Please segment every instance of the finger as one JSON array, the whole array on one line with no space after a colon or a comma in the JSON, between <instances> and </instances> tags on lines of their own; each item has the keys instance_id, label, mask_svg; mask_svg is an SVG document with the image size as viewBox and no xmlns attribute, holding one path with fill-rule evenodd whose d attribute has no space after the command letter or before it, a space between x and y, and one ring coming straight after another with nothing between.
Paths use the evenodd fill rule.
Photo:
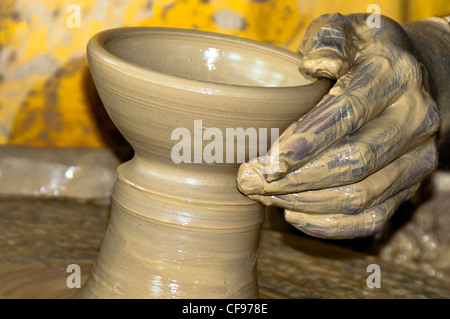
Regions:
<instances>
[{"instance_id":1,"label":"finger","mask_svg":"<svg viewBox=\"0 0 450 319\"><path fill-rule=\"evenodd\" d=\"M407 37L398 24L388 23L379 31L363 32L367 27L358 16L344 16L337 14L324 16L311 26L300 46L300 50L303 54L304 65L309 63L314 65L318 60L326 60L324 67L329 69L328 73L335 73L338 82L313 110L289 128L280 138L277 150L268 154L274 159L264 166L268 171L266 178L269 182L276 180L307 163L310 159L344 136L351 134L379 114L384 108L393 103L410 87L419 87L422 83L421 67L412 54L405 50L405 46L395 44L406 42ZM333 69L343 59L352 65L350 71L336 73ZM272 173L272 167L278 168L277 173ZM360 30L355 35L354 24ZM353 38L358 38L357 43L351 42ZM357 54L352 53L352 49L357 50ZM389 47L384 48L383 43ZM336 38L342 39L336 42Z\"/></svg>"},{"instance_id":2,"label":"finger","mask_svg":"<svg viewBox=\"0 0 450 319\"><path fill-rule=\"evenodd\" d=\"M322 238L333 239L346 239L371 236L380 232L401 203L405 201L413 195L419 187L419 183L404 190L382 203L356 215L335 214L319 215L311 215L306 213L296 212L285 210L285 219L296 228L309 235Z\"/></svg>"},{"instance_id":3,"label":"finger","mask_svg":"<svg viewBox=\"0 0 450 319\"><path fill-rule=\"evenodd\" d=\"M416 80L411 80L410 73L419 72L417 68L411 66L411 70L404 70L401 77L397 77L397 70L393 70L389 61L378 56L366 64L355 67L352 71L337 81L334 86L318 105L298 121L294 123L280 136L276 150L271 149L267 154L273 159L259 168L268 182L282 178L286 174L299 168L313 159L330 146L345 136L353 134L363 126L378 115L388 106L392 104L413 85L417 87ZM274 173L265 170L266 167L276 167L279 169Z\"/></svg>"},{"instance_id":4,"label":"finger","mask_svg":"<svg viewBox=\"0 0 450 319\"><path fill-rule=\"evenodd\" d=\"M377 205L391 197L398 192L418 183L435 169L438 163L438 156L436 143L433 139L426 144L402 156L394 161L390 164L359 182L354 184L311 191L290 194L269 196L253 195L249 196L249 198L256 200L267 206L277 206L285 209L312 214L329 214L333 213L356 214Z\"/></svg>"},{"instance_id":5,"label":"finger","mask_svg":"<svg viewBox=\"0 0 450 319\"><path fill-rule=\"evenodd\" d=\"M350 17L337 13L323 15L313 21L308 27L298 49L298 53L303 56L302 69L309 75L316 77L324 77L336 79L344 75L350 70L352 62L354 58L356 47L353 40L354 36L353 21Z\"/></svg>"},{"instance_id":6,"label":"finger","mask_svg":"<svg viewBox=\"0 0 450 319\"><path fill-rule=\"evenodd\" d=\"M401 58L398 53L404 56L404 52L413 50L410 39L402 27L395 21L385 16L380 16L380 28L369 28L366 21L370 18L370 14L357 14L343 15L336 13L323 15L312 22L308 27L298 49L298 53L303 56L302 67L305 73L314 77L324 77L337 79L346 74L357 61L359 56L363 61L367 60L368 56L379 55L397 63Z\"/></svg>"},{"instance_id":7,"label":"finger","mask_svg":"<svg viewBox=\"0 0 450 319\"><path fill-rule=\"evenodd\" d=\"M345 137L322 153L316 158L302 167L285 175L282 179L267 182L258 170L251 171L251 166L242 166L238 179L239 188L245 195L272 195L294 193L309 190L319 189L356 183L376 171L384 167L395 159L428 140L439 128L439 115L436 104L424 90L410 90L373 120L354 134L350 136Z\"/></svg>"}]
</instances>

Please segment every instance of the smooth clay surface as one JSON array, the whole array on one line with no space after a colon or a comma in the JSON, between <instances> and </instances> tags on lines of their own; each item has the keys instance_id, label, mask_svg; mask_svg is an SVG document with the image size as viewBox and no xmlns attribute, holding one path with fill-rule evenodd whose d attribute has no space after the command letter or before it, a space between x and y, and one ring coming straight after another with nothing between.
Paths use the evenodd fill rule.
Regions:
<instances>
[{"instance_id":1,"label":"smooth clay surface","mask_svg":"<svg viewBox=\"0 0 450 319\"><path fill-rule=\"evenodd\" d=\"M116 181L112 194L111 218L93 272L78 297L89 298L251 298L259 296L256 272L257 246L264 211L263 206L243 196L236 187L236 174L240 163L236 157L230 162L218 160L210 165L203 160L203 147L198 148L196 136L209 127L225 136L226 128L278 129L282 131L314 106L331 86L328 80L309 80L299 72L300 57L292 52L268 45L233 37L195 31L154 28L123 28L101 32L88 43L88 60L97 89L108 113L115 124L134 149L135 157L118 168ZM183 149L183 157L187 151L190 158L178 164L173 160L172 151L178 140L173 138L174 131L179 128L191 134L190 148ZM221 142L221 150L226 158L227 143ZM195 126L195 121L202 121L200 132Z\"/></svg>"}]
</instances>

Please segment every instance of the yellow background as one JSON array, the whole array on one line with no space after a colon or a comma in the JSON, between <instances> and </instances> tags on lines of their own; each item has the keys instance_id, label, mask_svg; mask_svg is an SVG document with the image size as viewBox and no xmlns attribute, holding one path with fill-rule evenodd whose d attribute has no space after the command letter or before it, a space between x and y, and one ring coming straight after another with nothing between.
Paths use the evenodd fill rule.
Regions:
<instances>
[{"instance_id":1,"label":"yellow background","mask_svg":"<svg viewBox=\"0 0 450 319\"><path fill-rule=\"evenodd\" d=\"M86 43L93 34L105 29L122 26L157 26L190 28L235 35L265 42L295 50L308 24L315 18L324 13L338 12L342 13L367 12L368 4L377 4L384 14L402 23L450 12L450 0L373 0L365 1L343 0L181 0L134 0L130 1L78 0L0 0L0 144L71 147L86 146L96 147L121 145L123 140L107 117L99 100L90 76L85 56ZM80 8L80 27L70 28L75 13L69 9L72 4Z\"/></svg>"}]
</instances>

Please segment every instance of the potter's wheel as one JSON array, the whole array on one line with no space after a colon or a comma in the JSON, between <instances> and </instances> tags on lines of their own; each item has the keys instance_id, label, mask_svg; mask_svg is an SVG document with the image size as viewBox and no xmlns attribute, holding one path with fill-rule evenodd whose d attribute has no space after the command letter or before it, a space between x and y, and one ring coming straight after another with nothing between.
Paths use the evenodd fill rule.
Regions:
<instances>
[{"instance_id":1,"label":"potter's wheel","mask_svg":"<svg viewBox=\"0 0 450 319\"><path fill-rule=\"evenodd\" d=\"M106 225L109 206L92 204L82 204L76 201L14 198L8 198L0 201L0 296L4 298L63 298L70 297L77 289L68 289L66 285L66 279L71 274L66 272L67 266L74 263L80 265L82 282L86 279L101 244Z\"/></svg>"},{"instance_id":2,"label":"potter's wheel","mask_svg":"<svg viewBox=\"0 0 450 319\"><path fill-rule=\"evenodd\" d=\"M68 150L3 147L0 151L0 248L0 298L70 298L78 289L67 289L66 282L69 275L66 271L68 264L79 264L81 271L81 283L85 282L102 243L110 211L109 194L117 164L115 157L101 149L89 150ZM450 298L450 216L447 211L450 206L450 174L447 170L433 174L431 195L416 208L413 217L386 242L348 241L344 242L318 240L293 230L283 219L280 211L267 210L260 241L257 265L261 298ZM366 266L376 263L381 268L381 288L369 289L365 283L369 274ZM394 217L411 212L410 206L404 206ZM53 195L57 189L59 195L64 190L65 200ZM67 179L67 172L76 171L72 179ZM100 198L94 201L88 195Z\"/></svg>"},{"instance_id":3,"label":"potter's wheel","mask_svg":"<svg viewBox=\"0 0 450 319\"><path fill-rule=\"evenodd\" d=\"M0 298L67 298L73 295L77 289L67 289L66 280L69 275L66 271L68 264L79 264L82 282L86 280L101 244L109 213L109 207L106 203L81 202L76 200L46 199L19 197L8 197L0 200ZM418 271L412 271L374 256L328 242L314 239L294 232L272 212L267 219L261 235L258 264L258 273L261 298L450 298L450 290L448 281L428 276ZM370 274L366 272L367 264L378 263L382 271L382 285L380 289L369 289L365 283Z\"/></svg>"}]
</instances>

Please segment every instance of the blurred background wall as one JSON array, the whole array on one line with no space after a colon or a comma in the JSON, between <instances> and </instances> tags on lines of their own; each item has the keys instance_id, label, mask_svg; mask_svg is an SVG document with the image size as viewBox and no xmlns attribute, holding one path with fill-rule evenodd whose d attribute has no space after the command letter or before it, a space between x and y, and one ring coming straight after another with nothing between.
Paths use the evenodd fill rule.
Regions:
<instances>
[{"instance_id":1,"label":"blurred background wall","mask_svg":"<svg viewBox=\"0 0 450 319\"><path fill-rule=\"evenodd\" d=\"M86 44L90 37L101 30L123 26L155 26L189 28L235 35L260 41L295 50L308 24L315 18L324 13L338 12L342 13L365 12L370 4L378 4L382 13L402 23L450 12L450 0L371 0L365 1L343 0L143 0L51 0L0 0L0 144L39 146L74 147L120 147L124 141L107 116L98 97L88 69L85 54Z\"/></svg>"}]
</instances>

